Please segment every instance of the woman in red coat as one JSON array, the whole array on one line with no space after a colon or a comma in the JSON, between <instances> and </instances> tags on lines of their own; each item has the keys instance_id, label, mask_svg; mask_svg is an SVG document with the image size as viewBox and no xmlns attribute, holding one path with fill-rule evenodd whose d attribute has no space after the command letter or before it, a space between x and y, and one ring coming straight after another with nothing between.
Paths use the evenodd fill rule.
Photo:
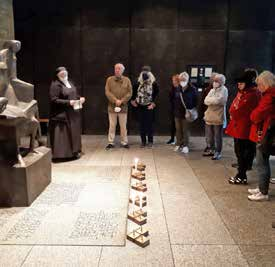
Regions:
<instances>
[{"instance_id":1,"label":"woman in red coat","mask_svg":"<svg viewBox=\"0 0 275 267\"><path fill-rule=\"evenodd\" d=\"M236 80L238 84L238 93L231 105L229 111L231 119L227 128L226 133L234 138L234 143L235 153L237 157L238 165L238 171L236 175L228 180L230 184L247 184L247 177L246 173L250 166L251 158L254 159L255 148L256 144L249 140L250 129L251 127L250 115L252 111L256 108L260 99L260 94L255 85L255 74L251 72L247 71L240 77Z\"/></svg>"},{"instance_id":2,"label":"woman in red coat","mask_svg":"<svg viewBox=\"0 0 275 267\"><path fill-rule=\"evenodd\" d=\"M262 93L262 97L258 105L255 110L251 113L250 118L253 124L252 125L250 133L250 138L253 142L258 143L257 148L256 156L257 166L257 170L259 177L259 187L255 189L248 189L249 194L248 199L254 201L264 201L269 199L268 193L269 189L269 185L271 174L269 159L270 155L262 149L261 142L265 136L270 125L271 121L275 120L275 75L268 71L264 71L264 72L260 74L256 81L259 89Z\"/></svg>"}]
</instances>

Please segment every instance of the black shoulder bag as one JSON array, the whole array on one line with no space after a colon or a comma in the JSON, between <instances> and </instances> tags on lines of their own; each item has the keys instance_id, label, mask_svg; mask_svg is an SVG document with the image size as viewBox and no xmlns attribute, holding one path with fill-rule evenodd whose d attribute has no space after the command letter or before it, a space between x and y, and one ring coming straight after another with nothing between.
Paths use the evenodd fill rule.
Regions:
<instances>
[{"instance_id":1,"label":"black shoulder bag","mask_svg":"<svg viewBox=\"0 0 275 267\"><path fill-rule=\"evenodd\" d=\"M266 133L264 137L261 141L260 143L261 149L265 154L271 155L275 155L275 120L273 119L272 119L269 125ZM263 131L258 131L259 138L261 136L262 132Z\"/></svg>"}]
</instances>

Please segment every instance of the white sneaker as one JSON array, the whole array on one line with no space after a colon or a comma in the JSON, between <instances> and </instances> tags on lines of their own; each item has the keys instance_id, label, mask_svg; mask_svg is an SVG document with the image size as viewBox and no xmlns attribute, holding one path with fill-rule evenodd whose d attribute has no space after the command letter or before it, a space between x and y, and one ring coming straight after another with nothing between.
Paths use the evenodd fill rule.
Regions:
<instances>
[{"instance_id":1,"label":"white sneaker","mask_svg":"<svg viewBox=\"0 0 275 267\"><path fill-rule=\"evenodd\" d=\"M187 154L189 153L189 148L186 146L184 146L181 151L182 153Z\"/></svg>"},{"instance_id":2,"label":"white sneaker","mask_svg":"<svg viewBox=\"0 0 275 267\"><path fill-rule=\"evenodd\" d=\"M180 146L176 146L174 149L174 152L178 152L180 150Z\"/></svg>"},{"instance_id":3,"label":"white sneaker","mask_svg":"<svg viewBox=\"0 0 275 267\"><path fill-rule=\"evenodd\" d=\"M265 195L260 192L254 195L249 195L248 198L249 200L254 201L265 201L269 200L269 196L267 195Z\"/></svg>"},{"instance_id":4,"label":"white sneaker","mask_svg":"<svg viewBox=\"0 0 275 267\"><path fill-rule=\"evenodd\" d=\"M248 192L250 195L254 195L259 193L260 192L259 188L254 188L256 189L248 189Z\"/></svg>"}]
</instances>

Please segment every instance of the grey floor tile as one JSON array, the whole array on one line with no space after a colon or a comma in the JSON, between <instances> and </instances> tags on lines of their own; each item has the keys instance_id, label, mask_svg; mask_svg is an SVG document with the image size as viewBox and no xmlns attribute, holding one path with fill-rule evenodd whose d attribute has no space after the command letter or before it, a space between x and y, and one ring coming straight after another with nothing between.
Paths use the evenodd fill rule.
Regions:
<instances>
[{"instance_id":1,"label":"grey floor tile","mask_svg":"<svg viewBox=\"0 0 275 267\"><path fill-rule=\"evenodd\" d=\"M190 266L199 267L237 267L235 266L242 267L249 267L245 259L242 255L237 245L228 246L230 245L192 245L190 246L186 245L183 246L173 246L173 253L175 260L175 266L186 267L184 266L192 267Z\"/></svg>"},{"instance_id":2,"label":"grey floor tile","mask_svg":"<svg viewBox=\"0 0 275 267\"><path fill-rule=\"evenodd\" d=\"M117 248L103 247L102 255L99 266L102 267L135 267L149 266L162 267L160 266L166 267L170 267L174 266L173 261L171 250L169 246L165 242L161 242L155 243L158 241L151 240L150 246L143 248L138 247L134 244L127 242L126 247L122 248Z\"/></svg>"},{"instance_id":3,"label":"grey floor tile","mask_svg":"<svg viewBox=\"0 0 275 267\"><path fill-rule=\"evenodd\" d=\"M240 246L240 248L244 256L247 260L250 266L253 267L263 266L266 267L274 267L275 265L275 246L269 246L265 245L261 246L254 246L250 245L252 246Z\"/></svg>"},{"instance_id":4,"label":"grey floor tile","mask_svg":"<svg viewBox=\"0 0 275 267\"><path fill-rule=\"evenodd\" d=\"M258 203L250 202L247 198L247 189L256 187L255 180L255 172L248 172L249 182L249 186L229 185L227 180L230 174L234 174L236 170L232 168L228 169L224 164L213 164L210 169L208 164L204 158L201 162L197 156L195 160L187 160L207 194L229 231L231 235L237 244L256 245L274 245L275 239L275 235L272 235L271 223L274 211L274 202L273 197L270 202ZM271 194L274 194L274 184L271 187ZM231 152L231 156L233 159L232 150Z\"/></svg>"},{"instance_id":5,"label":"grey floor tile","mask_svg":"<svg viewBox=\"0 0 275 267\"><path fill-rule=\"evenodd\" d=\"M79 267L77 266L86 267L97 266L100 257L101 247L87 247L81 246L82 247L72 246L74 247L66 246L67 247L59 246L38 246L33 248L30 254L26 260L23 266L24 267Z\"/></svg>"},{"instance_id":6,"label":"grey floor tile","mask_svg":"<svg viewBox=\"0 0 275 267\"><path fill-rule=\"evenodd\" d=\"M237 194L232 195L229 193L227 194L217 194L216 196L212 196L211 198L217 210L221 216L229 231L237 244L252 245L275 245L275 238L274 229L271 228L271 223L274 217L274 203L268 203L264 202L260 203L250 202L247 198L247 194Z\"/></svg>"},{"instance_id":7,"label":"grey floor tile","mask_svg":"<svg viewBox=\"0 0 275 267\"><path fill-rule=\"evenodd\" d=\"M197 194L181 196L171 195L163 195L164 205L168 226L168 230L170 234L172 244L234 244L234 242L214 207L206 195L202 192L198 192Z\"/></svg>"},{"instance_id":8,"label":"grey floor tile","mask_svg":"<svg viewBox=\"0 0 275 267\"><path fill-rule=\"evenodd\" d=\"M14 267L21 266L31 249L33 247L29 246L7 246L3 245L1 246L0 247L0 267Z\"/></svg>"}]
</instances>

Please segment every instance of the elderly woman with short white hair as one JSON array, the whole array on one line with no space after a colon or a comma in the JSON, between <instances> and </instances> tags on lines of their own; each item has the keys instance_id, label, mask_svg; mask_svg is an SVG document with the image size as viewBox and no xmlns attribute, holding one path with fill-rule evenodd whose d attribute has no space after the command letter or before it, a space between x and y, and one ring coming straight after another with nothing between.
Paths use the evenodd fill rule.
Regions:
<instances>
[{"instance_id":1,"label":"elderly woman with short white hair","mask_svg":"<svg viewBox=\"0 0 275 267\"><path fill-rule=\"evenodd\" d=\"M213 85L213 89L210 90L204 101L205 105L207 106L207 110L205 111L204 118L206 125L206 133L209 141L210 147L209 153L211 154L213 160L217 160L221 159L222 146L223 142L223 128L225 128L227 123L226 118L226 105L228 98L228 91L225 85L226 80L225 76L221 74L216 74L214 80Z\"/></svg>"},{"instance_id":2,"label":"elderly woman with short white hair","mask_svg":"<svg viewBox=\"0 0 275 267\"><path fill-rule=\"evenodd\" d=\"M250 140L257 143L256 161L257 165L256 166L258 174L259 179L259 183L257 189L248 189L249 194L248 199L252 201L264 201L269 199L268 193L271 174L271 170L269 161L270 155L275 155L274 135L275 133L275 75L268 71L264 71L264 72L260 74L256 80L258 87L259 91L262 93L262 97L257 107L253 111L250 116L252 123L250 134Z\"/></svg>"},{"instance_id":3,"label":"elderly woman with short white hair","mask_svg":"<svg viewBox=\"0 0 275 267\"><path fill-rule=\"evenodd\" d=\"M185 154L189 154L189 144L190 126L190 122L186 119L186 115L187 109L192 109L196 107L197 103L197 95L196 88L191 84L189 80L189 76L187 72L184 72L179 75L179 79L180 85L177 87L175 87L171 96L171 102L172 100L174 110L173 111L175 117L176 135L177 141L176 146L174 150L176 152L181 152Z\"/></svg>"}]
</instances>

